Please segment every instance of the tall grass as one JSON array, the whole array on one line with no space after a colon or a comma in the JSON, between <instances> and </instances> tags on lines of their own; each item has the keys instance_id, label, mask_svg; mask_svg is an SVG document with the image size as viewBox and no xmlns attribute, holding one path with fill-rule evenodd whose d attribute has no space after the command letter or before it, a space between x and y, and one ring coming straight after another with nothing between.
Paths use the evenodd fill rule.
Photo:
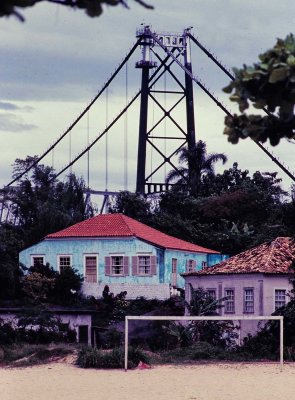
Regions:
<instances>
[{"instance_id":1,"label":"tall grass","mask_svg":"<svg viewBox=\"0 0 295 400\"><path fill-rule=\"evenodd\" d=\"M80 367L85 368L112 369L124 368L124 348L115 348L111 350L103 350L95 348L89 347L83 347L78 354L77 363ZM138 365L140 361L147 363L149 363L149 358L140 348L129 347L128 352L128 368L134 368Z\"/></svg>"}]
</instances>

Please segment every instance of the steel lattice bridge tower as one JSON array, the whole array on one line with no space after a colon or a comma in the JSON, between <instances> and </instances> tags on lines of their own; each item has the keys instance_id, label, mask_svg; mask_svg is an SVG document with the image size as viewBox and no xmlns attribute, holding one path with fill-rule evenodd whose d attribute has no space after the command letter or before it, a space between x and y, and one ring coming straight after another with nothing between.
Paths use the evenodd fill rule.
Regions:
<instances>
[{"instance_id":1,"label":"steel lattice bridge tower","mask_svg":"<svg viewBox=\"0 0 295 400\"><path fill-rule=\"evenodd\" d=\"M168 185L162 182L151 182L154 174L165 164L169 164L170 167L177 169L171 160L181 147L187 146L190 151L195 147L195 123L194 112L193 81L191 76L184 70L182 83L171 70L171 65L176 62L168 54L163 60L154 49L161 46L170 51L176 59L183 59L183 65L192 75L192 69L190 49L190 40L189 35L190 29L186 29L182 34L162 33L156 33L151 31L148 25L137 31L137 36L140 40L140 45L142 49L142 59L136 63L136 68L142 69L141 86L141 97L138 146L136 187L136 192L142 194L149 193L162 192L166 189ZM162 162L158 165L154 167L150 173L146 175L146 151L148 145L152 146L162 158ZM175 129L179 134L176 136L158 136L154 133L159 124L163 123L164 119L169 119L173 124ZM186 127L182 127L174 118L170 113L181 101L185 101L186 107ZM163 116L148 129L147 125L149 109L149 104L152 100L163 111ZM166 87L161 91L155 89L155 84L165 74L169 74L177 84L179 90L167 90ZM178 95L178 98L172 106L168 110L156 97L156 93L171 94ZM157 141L169 140L174 142L176 146L168 155L164 154L159 146L157 146ZM163 68L163 72L155 76L152 72L159 64ZM155 55L158 61L152 61L152 54Z\"/></svg>"},{"instance_id":2,"label":"steel lattice bridge tower","mask_svg":"<svg viewBox=\"0 0 295 400\"><path fill-rule=\"evenodd\" d=\"M94 190L89 183L89 153L96 144L103 145L103 139L107 141L112 129L118 126L117 122L123 119L136 101L140 99L140 108L138 129L134 132L138 137L136 177L136 192L142 195L164 192L173 185L166 183L167 169L175 170L186 179L177 166L177 158L179 150L186 146L189 151L194 149L195 143L195 124L193 86L197 85L227 116L234 117L231 113L193 72L191 58L191 47L196 46L232 80L236 79L231 72L208 50L197 39L191 32L191 28L184 29L183 33L157 33L147 25L139 29L136 34L137 40L122 61L109 78L86 107L59 137L21 173L13 178L0 192L0 222L9 220L9 215L13 200L11 194L15 188L14 184L19 181L32 169L45 158L50 156L54 159L54 151L59 149L59 145L70 139L69 144L76 130L81 135L80 124L88 125L89 113L93 111L97 120L97 112L93 106L99 104L97 100L108 99L108 90L125 66L128 71L127 64L140 46L142 55L140 60L135 63L135 67L141 71L141 88L131 99L126 97L126 102L124 108L116 114L111 123L106 117L106 123L95 130L95 136L88 140L85 148L79 148L75 156L71 152L71 143L69 147L70 151L68 163L57 170L54 165L55 179L67 171L82 158L87 160L86 198L90 199L90 194L103 195L104 199L102 210L108 200L108 196L117 194L117 191L109 190L107 177L108 169L106 168L105 190ZM252 141L294 182L295 177L286 166L263 145L256 141ZM124 170L128 172L127 164L129 157L125 153L124 158L125 165ZM126 94L128 85L126 71ZM108 150L105 158L108 165ZM102 114L100 109L98 114L100 120ZM192 165L188 165L188 170L192 171ZM165 132L169 122L169 132ZM147 155L151 156L149 165ZM130 135L126 128L126 136ZM169 88L166 83L169 78ZM106 110L109 105L106 100ZM268 114L268 110L262 109Z\"/></svg>"}]
</instances>

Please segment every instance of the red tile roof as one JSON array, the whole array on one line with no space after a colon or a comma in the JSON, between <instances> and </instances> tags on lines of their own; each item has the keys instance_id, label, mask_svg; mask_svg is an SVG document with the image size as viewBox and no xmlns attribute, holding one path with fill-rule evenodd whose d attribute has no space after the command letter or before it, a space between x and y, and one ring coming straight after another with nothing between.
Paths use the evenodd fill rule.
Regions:
<instances>
[{"instance_id":1,"label":"red tile roof","mask_svg":"<svg viewBox=\"0 0 295 400\"><path fill-rule=\"evenodd\" d=\"M218 254L219 252L199 246L177 238L170 236L159 231L135 220L122 214L107 214L105 215L100 215L76 224L58 232L47 235L45 239L79 238L125 237L135 237L143 240L160 247L191 252L202 253Z\"/></svg>"},{"instance_id":2,"label":"red tile roof","mask_svg":"<svg viewBox=\"0 0 295 400\"><path fill-rule=\"evenodd\" d=\"M289 273L289 269L292 262L295 258L295 239L288 237L279 237L271 241L266 242L256 247L241 253L211 267L207 267L200 271L183 274L184 276L226 274L262 273L267 274L272 274Z\"/></svg>"}]
</instances>

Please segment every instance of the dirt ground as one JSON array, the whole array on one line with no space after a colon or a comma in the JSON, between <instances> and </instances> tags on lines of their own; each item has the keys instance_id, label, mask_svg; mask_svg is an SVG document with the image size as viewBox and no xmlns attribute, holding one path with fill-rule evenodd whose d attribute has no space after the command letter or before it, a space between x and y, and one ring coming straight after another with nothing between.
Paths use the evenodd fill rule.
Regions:
<instances>
[{"instance_id":1,"label":"dirt ground","mask_svg":"<svg viewBox=\"0 0 295 400\"><path fill-rule=\"evenodd\" d=\"M0 400L104 400L236 400L276 400L295 399L295 364L285 364L282 373L278 364L200 364L192 366L156 366L150 369L142 370L134 370L126 372L122 370L105 370L81 369L71 364L65 363L53 363L45 365L23 368L8 369L3 367L0 371Z\"/></svg>"}]
</instances>

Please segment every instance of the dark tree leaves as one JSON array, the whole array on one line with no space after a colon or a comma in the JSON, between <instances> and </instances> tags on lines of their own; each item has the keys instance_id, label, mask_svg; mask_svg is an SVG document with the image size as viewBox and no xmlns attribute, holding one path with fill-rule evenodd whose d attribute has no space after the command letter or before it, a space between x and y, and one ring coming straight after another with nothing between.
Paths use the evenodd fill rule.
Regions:
<instances>
[{"instance_id":1,"label":"dark tree leaves","mask_svg":"<svg viewBox=\"0 0 295 400\"><path fill-rule=\"evenodd\" d=\"M121 5L125 7L125 8L129 8L128 4L128 0L1 0L0 5L0 17L7 16L5 17L14 16L24 23L25 19L18 9L21 8L31 7L39 3L44 2L57 4L63 6L74 9L80 9L84 10L89 17L97 17L101 15L103 11L103 6L114 6ZM143 0L133 0L137 3L144 7L149 9L153 9L153 6L149 5Z\"/></svg>"},{"instance_id":2,"label":"dark tree leaves","mask_svg":"<svg viewBox=\"0 0 295 400\"><path fill-rule=\"evenodd\" d=\"M274 47L259 56L259 61L252 66L245 65L240 69L234 69L235 79L223 90L230 95L230 100L238 103L240 112L244 114L225 117L225 125L224 134L228 135L228 140L232 143L236 143L241 139L249 137L257 141L264 142L268 139L273 146L278 144L281 138L295 139L295 119L294 115L295 93L295 37L290 33L285 40L279 39ZM259 115L248 115L244 113L251 105L258 109L263 109L267 114L263 116Z\"/></svg>"}]
</instances>

